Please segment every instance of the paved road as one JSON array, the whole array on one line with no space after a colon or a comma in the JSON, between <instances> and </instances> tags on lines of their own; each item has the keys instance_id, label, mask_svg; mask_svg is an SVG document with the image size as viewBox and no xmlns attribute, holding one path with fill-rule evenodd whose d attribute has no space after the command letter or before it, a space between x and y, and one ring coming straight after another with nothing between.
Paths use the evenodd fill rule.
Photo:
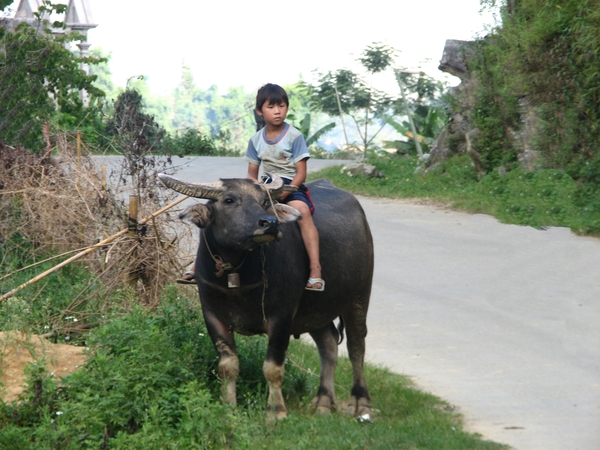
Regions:
<instances>
[{"instance_id":1,"label":"paved road","mask_svg":"<svg viewBox=\"0 0 600 450\"><path fill-rule=\"evenodd\" d=\"M371 224L375 242L376 261L374 286L368 320L367 359L409 376L423 389L439 396L457 407L465 416L467 427L489 439L509 444L518 450L600 450L600 240L575 236L563 228L551 228L545 231L499 223L489 216L464 214L439 207L391 200L359 197ZM221 177L245 176L246 164L239 158L186 158L187 165L176 176L191 180L214 181ZM311 170L327 165L331 161L313 160L308 163Z\"/></svg>"},{"instance_id":2,"label":"paved road","mask_svg":"<svg viewBox=\"0 0 600 450\"><path fill-rule=\"evenodd\" d=\"M563 228L552 228L546 231L501 224L489 216L464 214L439 208L379 199L360 198L371 224L375 242L375 280L368 322L367 358L413 378L416 384L457 406L465 416L468 427L490 439L508 444L519 450L600 450L600 240L575 236Z\"/></svg>"}]
</instances>

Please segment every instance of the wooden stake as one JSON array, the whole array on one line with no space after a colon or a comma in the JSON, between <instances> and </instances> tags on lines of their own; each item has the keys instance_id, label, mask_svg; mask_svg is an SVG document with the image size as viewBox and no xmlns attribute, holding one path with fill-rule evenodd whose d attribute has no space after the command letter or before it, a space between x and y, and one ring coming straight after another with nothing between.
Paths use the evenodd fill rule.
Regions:
<instances>
[{"instance_id":1,"label":"wooden stake","mask_svg":"<svg viewBox=\"0 0 600 450\"><path fill-rule=\"evenodd\" d=\"M129 208L128 229L128 233L130 237L135 239L138 234L138 220L137 222L138 214L138 200L136 196L132 195L129 198ZM134 291L136 290L138 278L139 278L134 267L134 270L130 272L126 275L126 281L129 282ZM136 246L132 253L131 258L135 263L138 253L136 243Z\"/></svg>"},{"instance_id":2,"label":"wooden stake","mask_svg":"<svg viewBox=\"0 0 600 450\"><path fill-rule=\"evenodd\" d=\"M104 240L86 249L31 279L5 294L0 297L0 302L1 302L11 297L16 293L28 286L37 282L56 271L74 261L96 250L120 237L127 233L130 229L126 228ZM144 225L155 217L165 212L185 200L189 198L189 196L183 196L171 203L151 214L151 215L139 222L140 225Z\"/></svg>"}]
</instances>

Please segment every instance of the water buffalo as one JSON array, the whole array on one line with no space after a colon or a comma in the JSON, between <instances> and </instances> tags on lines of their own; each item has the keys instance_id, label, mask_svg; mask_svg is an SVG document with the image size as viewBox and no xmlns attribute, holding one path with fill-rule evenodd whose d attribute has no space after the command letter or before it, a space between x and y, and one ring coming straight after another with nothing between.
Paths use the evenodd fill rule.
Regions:
<instances>
[{"instance_id":1,"label":"water buffalo","mask_svg":"<svg viewBox=\"0 0 600 450\"><path fill-rule=\"evenodd\" d=\"M236 380L240 371L233 332L247 335L268 334L268 351L262 368L269 386L268 409L271 418L281 418L287 416L281 389L284 375L284 363L290 336L308 332L317 344L321 362L320 388L313 402L319 412L328 413L335 407L334 376L337 359L339 333L332 321L341 316L346 328L348 351L353 370L353 381L349 411L361 418L370 413L370 397L364 377L363 365L367 330L366 319L370 296L374 263L372 236L364 212L355 197L324 180L307 183L316 208L313 218L320 235L320 255L326 287L324 292L314 292L304 289L309 273L309 262L298 226L299 212L293 208L272 201L280 196L284 187L282 180L276 177L271 184L256 184L248 179L227 179L208 184L185 182L160 173L160 178L165 185L181 193L211 201L187 208L180 216L201 228L195 270L205 322L219 357L218 371L223 383L222 396L226 402L236 404Z\"/></svg>"}]
</instances>

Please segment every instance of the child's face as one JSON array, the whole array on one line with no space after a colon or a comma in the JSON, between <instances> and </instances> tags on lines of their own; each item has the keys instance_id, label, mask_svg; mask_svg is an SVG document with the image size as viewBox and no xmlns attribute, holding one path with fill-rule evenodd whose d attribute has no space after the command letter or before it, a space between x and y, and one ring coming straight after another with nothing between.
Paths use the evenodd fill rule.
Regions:
<instances>
[{"instance_id":1,"label":"child's face","mask_svg":"<svg viewBox=\"0 0 600 450\"><path fill-rule=\"evenodd\" d=\"M288 106L283 102L270 104L268 99L263 105L260 111L256 111L265 118L265 122L269 125L274 126L278 126L282 124L286 118L288 110Z\"/></svg>"}]
</instances>

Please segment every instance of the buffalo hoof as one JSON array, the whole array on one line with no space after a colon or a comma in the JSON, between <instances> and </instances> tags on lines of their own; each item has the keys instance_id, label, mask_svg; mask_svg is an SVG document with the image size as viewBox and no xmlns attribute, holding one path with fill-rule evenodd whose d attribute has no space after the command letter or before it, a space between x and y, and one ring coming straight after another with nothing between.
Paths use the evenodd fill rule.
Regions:
<instances>
[{"instance_id":1,"label":"buffalo hoof","mask_svg":"<svg viewBox=\"0 0 600 450\"><path fill-rule=\"evenodd\" d=\"M268 408L267 413L267 423L272 424L276 423L277 421L282 420L287 418L287 412L285 409L281 409L277 407L278 408Z\"/></svg>"},{"instance_id":2,"label":"buffalo hoof","mask_svg":"<svg viewBox=\"0 0 600 450\"><path fill-rule=\"evenodd\" d=\"M326 416L330 415L335 408L335 404L332 402L331 398L325 395L320 396L315 396L311 402L315 409L317 414Z\"/></svg>"},{"instance_id":3,"label":"buffalo hoof","mask_svg":"<svg viewBox=\"0 0 600 450\"><path fill-rule=\"evenodd\" d=\"M332 412L330 408L323 406L318 406L316 409L316 413L322 416L330 416Z\"/></svg>"},{"instance_id":4,"label":"buffalo hoof","mask_svg":"<svg viewBox=\"0 0 600 450\"><path fill-rule=\"evenodd\" d=\"M363 398L357 399L352 397L346 408L346 412L362 421L370 421L372 411L369 400Z\"/></svg>"}]
</instances>

